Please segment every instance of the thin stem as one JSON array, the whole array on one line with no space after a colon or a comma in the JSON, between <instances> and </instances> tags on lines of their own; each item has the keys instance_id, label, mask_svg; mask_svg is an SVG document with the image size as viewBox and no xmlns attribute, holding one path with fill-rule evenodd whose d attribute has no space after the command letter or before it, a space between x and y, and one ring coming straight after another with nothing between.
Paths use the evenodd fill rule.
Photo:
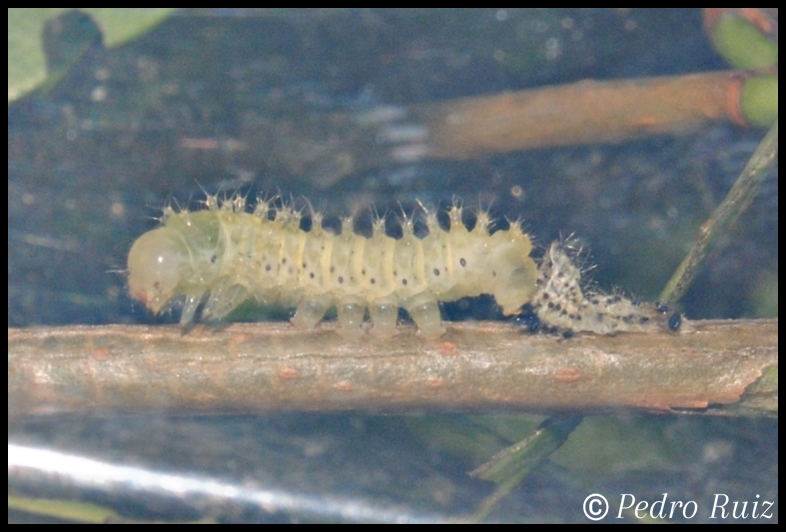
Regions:
<instances>
[{"instance_id":1,"label":"thin stem","mask_svg":"<svg viewBox=\"0 0 786 532\"><path fill-rule=\"evenodd\" d=\"M712 215L703 225L698 236L691 249L661 293L659 300L667 305L672 306L683 296L692 282L699 268L709 253L713 244L718 236L726 234L730 226L734 223L750 204L756 195L770 168L778 161L778 122L776 122L758 146L735 183L723 201L715 210Z\"/></svg>"}]
</instances>

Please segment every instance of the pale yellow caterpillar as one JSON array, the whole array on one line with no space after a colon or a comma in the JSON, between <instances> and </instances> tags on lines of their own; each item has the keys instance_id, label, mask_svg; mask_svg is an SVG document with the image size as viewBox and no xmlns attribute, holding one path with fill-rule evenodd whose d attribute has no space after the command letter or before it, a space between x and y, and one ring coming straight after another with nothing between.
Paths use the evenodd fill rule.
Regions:
<instances>
[{"instance_id":1,"label":"pale yellow caterpillar","mask_svg":"<svg viewBox=\"0 0 786 532\"><path fill-rule=\"evenodd\" d=\"M434 338L444 334L438 302L491 293L506 315L515 315L536 291L537 265L530 255L532 242L517 224L490 234L490 217L481 211L471 231L464 226L461 208L455 205L449 210L450 229L441 228L435 212L424 209L428 235L417 238L412 218L402 220L403 238L396 239L386 235L383 220L375 220L371 238L353 233L351 219L345 219L339 236L323 228L321 215L314 213L310 232L301 228L301 214L289 206L277 209L270 219L271 203L260 200L253 213L246 212L244 199L238 197L220 203L215 197L208 197L206 210L191 212L166 211L162 226L142 235L131 248L128 261L130 295L155 312L160 312L175 301L183 300L181 323L191 322L200 304L205 319L220 319L250 297L262 304L277 303L298 308L291 322L300 329L312 329L332 306L336 306L342 334L349 336L361 335L366 308L373 324L372 333L386 337L395 333L399 306L407 310L423 336Z\"/></svg>"},{"instance_id":2,"label":"pale yellow caterpillar","mask_svg":"<svg viewBox=\"0 0 786 532\"><path fill-rule=\"evenodd\" d=\"M367 310L373 325L372 333L383 337L395 334L399 306L405 308L425 337L436 338L445 333L438 303L491 293L506 315L517 315L528 302L544 328L561 331L612 334L625 331L642 332L679 329L681 317L654 304L637 304L621 296L583 290L580 271L562 244L552 243L538 266L531 256L532 242L517 223L491 234L489 214L480 211L471 231L462 222L462 209L455 205L449 210L449 230L442 229L434 211L424 210L428 234L421 238L415 235L413 218L405 217L402 222L402 238L387 236L383 219L374 220L371 238L354 233L351 219L344 218L340 235L323 228L321 214L313 214L311 230L301 229L301 214L290 206L272 209L271 202L259 201L253 213L246 212L245 199L238 197L221 202L210 196L205 210L191 212L166 209L162 226L142 235L133 245L128 257L129 293L155 313L182 301L181 323L189 324L202 304L202 318L221 319L246 300L297 307L292 323L301 329L313 329L331 307L337 307L341 333L352 338L361 335Z\"/></svg>"}]
</instances>

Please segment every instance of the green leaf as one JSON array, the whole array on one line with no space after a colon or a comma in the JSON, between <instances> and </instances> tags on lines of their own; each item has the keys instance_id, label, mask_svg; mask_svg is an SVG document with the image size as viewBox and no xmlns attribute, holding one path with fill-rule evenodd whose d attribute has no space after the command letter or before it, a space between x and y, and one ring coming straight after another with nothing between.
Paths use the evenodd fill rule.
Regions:
<instances>
[{"instance_id":1,"label":"green leaf","mask_svg":"<svg viewBox=\"0 0 786 532\"><path fill-rule=\"evenodd\" d=\"M75 8L8 8L8 102L12 101L40 86L45 83L55 83L68 67L81 57L80 53L66 54L68 62L57 62L53 70L51 58L48 69L43 40L44 29L47 23L51 25L49 29L57 32L58 17ZM84 8L80 11L89 14L102 33L107 46L116 46L136 37L147 31L170 15L176 8ZM84 42L68 43L75 45L72 50L86 50L93 37L88 32Z\"/></svg>"},{"instance_id":2,"label":"green leaf","mask_svg":"<svg viewBox=\"0 0 786 532\"><path fill-rule=\"evenodd\" d=\"M711 41L716 49L731 66L744 69L775 67L778 65L778 43L770 40L763 34L750 22L733 14L726 13L720 19L711 34Z\"/></svg>"},{"instance_id":3,"label":"green leaf","mask_svg":"<svg viewBox=\"0 0 786 532\"><path fill-rule=\"evenodd\" d=\"M741 91L740 103L745 120L750 124L763 127L770 127L778 118L778 75L762 75L753 77L745 81Z\"/></svg>"},{"instance_id":4,"label":"green leaf","mask_svg":"<svg viewBox=\"0 0 786 532\"><path fill-rule=\"evenodd\" d=\"M107 47L117 46L135 38L148 31L161 22L179 8L80 8L94 17L104 33L104 40Z\"/></svg>"}]
</instances>

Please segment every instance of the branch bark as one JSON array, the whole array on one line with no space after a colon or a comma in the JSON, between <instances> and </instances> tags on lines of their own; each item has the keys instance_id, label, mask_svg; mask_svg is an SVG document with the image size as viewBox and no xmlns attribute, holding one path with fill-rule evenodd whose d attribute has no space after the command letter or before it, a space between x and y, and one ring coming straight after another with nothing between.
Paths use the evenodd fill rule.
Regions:
<instances>
[{"instance_id":1,"label":"branch bark","mask_svg":"<svg viewBox=\"0 0 786 532\"><path fill-rule=\"evenodd\" d=\"M722 71L689 75L605 81L588 80L570 84L511 92L497 95L459 99L437 104L426 104L410 109L429 130L428 156L435 158L468 159L493 153L567 145L614 142L656 134L693 132L713 121L724 120L745 124L740 104L740 94L743 84L753 74L742 71Z\"/></svg>"},{"instance_id":2,"label":"branch bark","mask_svg":"<svg viewBox=\"0 0 786 532\"><path fill-rule=\"evenodd\" d=\"M453 323L440 341L427 341L407 329L392 339L378 340L370 336L354 343L337 335L332 324L324 324L316 331L304 334L287 323L232 324L220 329L199 327L187 332L176 326L121 326L13 329L8 330L8 386L9 416L61 412L166 412L180 414L301 410L353 410L399 412L431 410L477 411L494 409L586 413L625 408L672 412L683 410L740 415L777 416L778 320L692 321L690 333L621 334L615 337L588 335L569 339L525 334L506 323Z\"/></svg>"}]
</instances>

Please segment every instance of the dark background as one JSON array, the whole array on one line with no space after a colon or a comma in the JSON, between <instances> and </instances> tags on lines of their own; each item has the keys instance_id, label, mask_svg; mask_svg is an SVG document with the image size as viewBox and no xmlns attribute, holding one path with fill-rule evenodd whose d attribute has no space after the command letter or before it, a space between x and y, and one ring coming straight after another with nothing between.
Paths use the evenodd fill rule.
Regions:
<instances>
[{"instance_id":1,"label":"dark background","mask_svg":"<svg viewBox=\"0 0 786 532\"><path fill-rule=\"evenodd\" d=\"M590 248L594 281L607 289L617 286L644 299L654 298L680 261L701 224L725 194L764 133L721 123L692 135L655 137L616 145L570 147L500 155L472 161L429 161L406 165L396 161L384 125L359 127L355 118L383 106L395 106L404 113L395 125L407 125L406 105L582 80L671 75L725 68L701 32L700 11L691 9L263 10L183 10L133 43L109 51L97 43L54 89L8 105L8 306L9 326L176 321L176 316L153 317L125 294L125 255L134 239L153 226L164 205L193 205L207 192L281 195L305 206L305 198L331 216L412 210L418 199L428 205L449 205L457 197L500 218L521 219L540 247L572 233ZM478 463L463 453L449 453L415 418L286 414L272 416L187 419L152 415L146 418L17 420L9 425L9 440L38 444L125 463L213 475L235 483L248 481L399 506L401 511L452 516L471 511L492 488L463 474ZM622 449L635 450L642 432L659 442L645 460L587 458L544 467L503 503L493 519L516 521L582 521L580 502L590 492L633 493L653 499L664 493L709 504L713 492L752 501L756 494L777 502L777 421L621 417L600 422ZM776 174L712 257L682 303L688 319L776 316L778 190ZM451 319L498 318L493 302L483 298L446 307ZM119 496L111 503L134 515L180 515L177 508ZM219 514L226 520L265 519L255 513ZM600 452L607 445L596 433L583 440ZM445 417L463 427L467 417Z\"/></svg>"}]
</instances>

